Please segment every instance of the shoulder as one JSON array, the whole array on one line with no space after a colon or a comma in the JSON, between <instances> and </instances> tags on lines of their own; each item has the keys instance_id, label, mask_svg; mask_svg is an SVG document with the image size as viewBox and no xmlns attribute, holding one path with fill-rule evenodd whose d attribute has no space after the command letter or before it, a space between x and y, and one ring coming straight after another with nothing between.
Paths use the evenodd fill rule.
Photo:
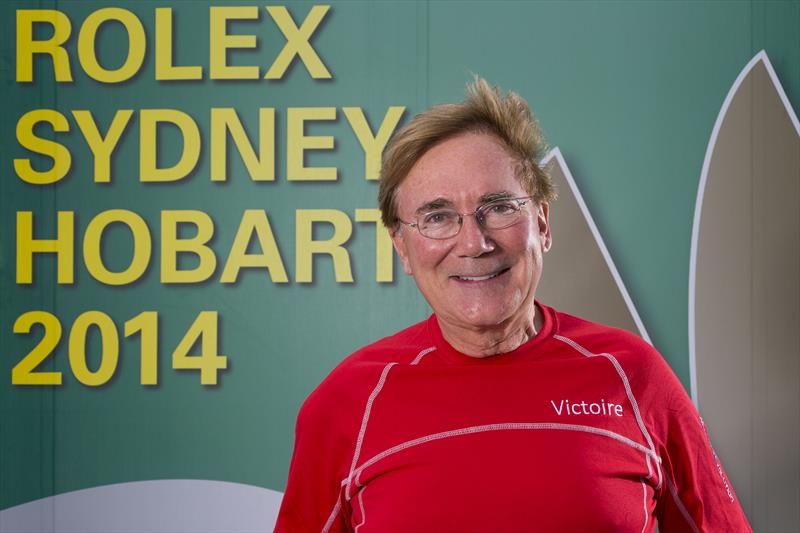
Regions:
<instances>
[{"instance_id":1,"label":"shoulder","mask_svg":"<svg viewBox=\"0 0 800 533\"><path fill-rule=\"evenodd\" d=\"M587 352L593 356L605 357L614 368L631 401L636 401L647 426L653 428L658 436L666 434L669 421L679 412L688 415L695 412L691 400L682 384L660 353L649 343L638 336L628 331L604 325L563 313L558 313L559 331L554 337L573 346L577 350Z\"/></svg>"},{"instance_id":2,"label":"shoulder","mask_svg":"<svg viewBox=\"0 0 800 533\"><path fill-rule=\"evenodd\" d=\"M630 331L602 324L569 314L557 311L559 326L556 338L570 345L577 350L582 350L592 355L601 355L609 359L613 364L618 365L617 371L626 378L634 389L648 388L652 391L655 384L672 387L676 385L682 388L670 367L653 345Z\"/></svg>"},{"instance_id":3,"label":"shoulder","mask_svg":"<svg viewBox=\"0 0 800 533\"><path fill-rule=\"evenodd\" d=\"M378 384L384 374L395 364L410 364L420 352L431 346L427 332L427 319L356 350L335 367L321 383L312 392L302 406L298 418L298 424L303 421L344 417L353 418L357 411L359 421L369 396Z\"/></svg>"},{"instance_id":4,"label":"shoulder","mask_svg":"<svg viewBox=\"0 0 800 533\"><path fill-rule=\"evenodd\" d=\"M570 340L582 346L587 350L595 354L610 353L626 354L631 353L641 353L651 355L658 353L653 346L637 335L629 331L595 322L587 319L555 310L559 326L556 335L560 340Z\"/></svg>"},{"instance_id":5,"label":"shoulder","mask_svg":"<svg viewBox=\"0 0 800 533\"><path fill-rule=\"evenodd\" d=\"M386 337L365 346L357 350L340 363L334 370L331 375L339 371L345 371L360 365L397 363L398 364L406 364L411 363L420 351L430 347L432 343L428 330L430 319L426 319Z\"/></svg>"}]
</instances>

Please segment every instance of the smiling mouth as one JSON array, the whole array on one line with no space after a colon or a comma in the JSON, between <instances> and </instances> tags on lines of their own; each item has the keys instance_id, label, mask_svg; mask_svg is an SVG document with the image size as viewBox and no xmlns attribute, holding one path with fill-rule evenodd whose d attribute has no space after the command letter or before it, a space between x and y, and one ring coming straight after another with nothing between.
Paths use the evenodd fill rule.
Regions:
<instances>
[{"instance_id":1,"label":"smiling mouth","mask_svg":"<svg viewBox=\"0 0 800 533\"><path fill-rule=\"evenodd\" d=\"M511 268L505 268L498 271L484 275L478 276L461 276L457 275L451 277L459 281L472 282L476 282L485 281L499 276L509 271Z\"/></svg>"}]
</instances>

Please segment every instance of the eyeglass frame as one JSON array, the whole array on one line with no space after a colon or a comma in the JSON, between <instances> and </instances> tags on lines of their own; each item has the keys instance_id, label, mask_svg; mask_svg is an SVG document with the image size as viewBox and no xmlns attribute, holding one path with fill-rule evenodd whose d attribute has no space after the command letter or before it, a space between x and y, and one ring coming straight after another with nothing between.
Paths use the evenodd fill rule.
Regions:
<instances>
[{"instance_id":1,"label":"eyeglass frame","mask_svg":"<svg viewBox=\"0 0 800 533\"><path fill-rule=\"evenodd\" d=\"M420 235L426 238L436 240L446 240L457 236L460 232L463 226L464 217L470 216L474 215L479 226L485 230L496 230L505 229L512 226L519 220L519 215L507 225L497 228L490 228L485 225L485 217L479 217L478 213L486 207L498 202L507 202L512 201L517 202L518 208L518 213L521 213L523 206L536 197L532 195L523 197L507 198L499 198L485 202L472 212L461 213L451 208L434 209L428 212L417 215L415 222L408 222L398 218L397 220L403 224L416 229ZM420 229L419 218L438 211L449 211L458 214L458 230L452 235L445 237L432 237L424 234Z\"/></svg>"}]
</instances>

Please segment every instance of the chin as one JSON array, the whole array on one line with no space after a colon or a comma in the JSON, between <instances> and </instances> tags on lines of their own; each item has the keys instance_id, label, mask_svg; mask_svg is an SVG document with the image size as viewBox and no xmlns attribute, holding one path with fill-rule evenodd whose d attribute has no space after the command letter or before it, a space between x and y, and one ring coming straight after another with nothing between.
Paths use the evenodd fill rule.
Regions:
<instances>
[{"instance_id":1,"label":"chin","mask_svg":"<svg viewBox=\"0 0 800 533\"><path fill-rule=\"evenodd\" d=\"M507 308L488 308L482 305L478 312L465 314L460 317L463 322L475 328L488 328L495 327L505 322L510 318L511 314Z\"/></svg>"}]
</instances>

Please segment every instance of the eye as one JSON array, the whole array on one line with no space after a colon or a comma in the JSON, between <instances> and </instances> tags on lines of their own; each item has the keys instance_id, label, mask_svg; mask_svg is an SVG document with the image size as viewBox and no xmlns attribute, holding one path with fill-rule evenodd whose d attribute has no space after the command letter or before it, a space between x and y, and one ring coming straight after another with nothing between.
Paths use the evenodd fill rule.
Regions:
<instances>
[{"instance_id":1,"label":"eye","mask_svg":"<svg viewBox=\"0 0 800 533\"><path fill-rule=\"evenodd\" d=\"M435 211L424 215L422 219L422 224L427 227L434 226L439 226L446 225L454 220L458 216L454 212L445 210L441 211Z\"/></svg>"},{"instance_id":2,"label":"eye","mask_svg":"<svg viewBox=\"0 0 800 533\"><path fill-rule=\"evenodd\" d=\"M501 215L499 216L507 215L515 213L518 209L517 205L513 202L507 201L501 201L485 205L482 211L486 215Z\"/></svg>"}]
</instances>

